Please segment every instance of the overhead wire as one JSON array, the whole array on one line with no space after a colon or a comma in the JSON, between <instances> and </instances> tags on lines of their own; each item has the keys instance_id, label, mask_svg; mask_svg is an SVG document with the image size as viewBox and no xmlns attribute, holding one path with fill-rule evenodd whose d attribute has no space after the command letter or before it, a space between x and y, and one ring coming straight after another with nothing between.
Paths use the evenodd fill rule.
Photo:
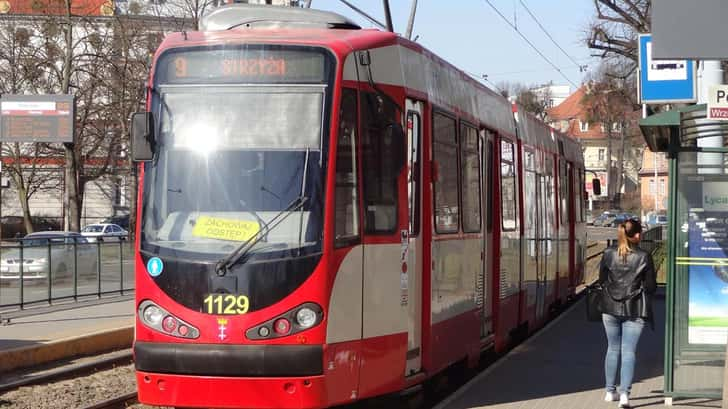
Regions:
<instances>
[{"instance_id":1,"label":"overhead wire","mask_svg":"<svg viewBox=\"0 0 728 409\"><path fill-rule=\"evenodd\" d=\"M523 0L518 0L522 6L536 23L541 29L556 46L575 64L581 67L577 61L561 47L561 46L546 29L534 14L528 7Z\"/></svg>"},{"instance_id":2,"label":"overhead wire","mask_svg":"<svg viewBox=\"0 0 728 409\"><path fill-rule=\"evenodd\" d=\"M561 69L548 58L512 23L492 4L490 0L484 0L515 32L535 51L547 62L565 79L576 88L580 87L567 76L563 73Z\"/></svg>"}]
</instances>

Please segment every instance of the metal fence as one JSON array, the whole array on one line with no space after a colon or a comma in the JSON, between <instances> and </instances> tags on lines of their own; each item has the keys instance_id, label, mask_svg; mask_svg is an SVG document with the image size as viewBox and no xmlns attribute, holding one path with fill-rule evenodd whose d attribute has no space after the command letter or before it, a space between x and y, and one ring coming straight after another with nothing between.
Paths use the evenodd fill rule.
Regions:
<instances>
[{"instance_id":1,"label":"metal fence","mask_svg":"<svg viewBox=\"0 0 728 409\"><path fill-rule=\"evenodd\" d=\"M99 241L91 243L70 238L54 238L43 242L19 240L14 242L3 242L0 248L0 314L24 309L67 302L82 301L123 294L134 291L134 280L133 243L126 240L121 240L113 242Z\"/></svg>"},{"instance_id":2,"label":"metal fence","mask_svg":"<svg viewBox=\"0 0 728 409\"><path fill-rule=\"evenodd\" d=\"M663 240L663 237L665 237L666 231L666 226L657 226L644 231L643 231L641 235L641 240L639 244L640 248L648 252L653 253ZM617 239L608 239L607 242L607 247L613 246L617 244Z\"/></svg>"}]
</instances>

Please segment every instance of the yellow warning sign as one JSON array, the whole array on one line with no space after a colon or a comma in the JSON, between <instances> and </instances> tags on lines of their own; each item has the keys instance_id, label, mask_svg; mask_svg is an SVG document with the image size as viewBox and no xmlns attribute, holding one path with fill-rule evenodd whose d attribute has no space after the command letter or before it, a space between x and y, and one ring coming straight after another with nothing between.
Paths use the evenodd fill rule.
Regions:
<instances>
[{"instance_id":1,"label":"yellow warning sign","mask_svg":"<svg viewBox=\"0 0 728 409\"><path fill-rule=\"evenodd\" d=\"M223 240L236 241L244 241L248 240L252 237L260 230L260 226L257 222L251 221L244 221L216 218L208 216L200 216L197 220L192 232L192 236Z\"/></svg>"}]
</instances>

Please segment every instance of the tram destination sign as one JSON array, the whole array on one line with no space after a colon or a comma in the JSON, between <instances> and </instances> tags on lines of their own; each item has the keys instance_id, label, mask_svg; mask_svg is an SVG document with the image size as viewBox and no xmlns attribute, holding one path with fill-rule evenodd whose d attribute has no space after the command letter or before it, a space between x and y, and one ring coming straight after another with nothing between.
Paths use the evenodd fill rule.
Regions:
<instances>
[{"instance_id":1,"label":"tram destination sign","mask_svg":"<svg viewBox=\"0 0 728 409\"><path fill-rule=\"evenodd\" d=\"M221 48L217 49L190 49L168 52L160 58L155 75L155 82L163 84L198 83L320 83L326 79L327 73L325 69L325 55L322 51L314 49L244 48Z\"/></svg>"},{"instance_id":2,"label":"tram destination sign","mask_svg":"<svg viewBox=\"0 0 728 409\"><path fill-rule=\"evenodd\" d=\"M73 142L74 110L74 97L70 95L3 95L0 99L0 142L45 142L52 143Z\"/></svg>"}]
</instances>

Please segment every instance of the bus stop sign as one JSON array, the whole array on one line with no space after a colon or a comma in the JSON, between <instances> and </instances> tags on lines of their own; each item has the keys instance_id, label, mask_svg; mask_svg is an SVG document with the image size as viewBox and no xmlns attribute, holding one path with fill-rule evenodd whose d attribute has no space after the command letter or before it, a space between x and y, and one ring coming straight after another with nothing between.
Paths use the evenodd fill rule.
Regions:
<instances>
[{"instance_id":1,"label":"bus stop sign","mask_svg":"<svg viewBox=\"0 0 728 409\"><path fill-rule=\"evenodd\" d=\"M646 104L683 103L696 102L697 98L696 75L696 69L695 62L691 60L656 60L652 58L652 35L644 34L639 36L639 68L638 85L640 102Z\"/></svg>"}]
</instances>

